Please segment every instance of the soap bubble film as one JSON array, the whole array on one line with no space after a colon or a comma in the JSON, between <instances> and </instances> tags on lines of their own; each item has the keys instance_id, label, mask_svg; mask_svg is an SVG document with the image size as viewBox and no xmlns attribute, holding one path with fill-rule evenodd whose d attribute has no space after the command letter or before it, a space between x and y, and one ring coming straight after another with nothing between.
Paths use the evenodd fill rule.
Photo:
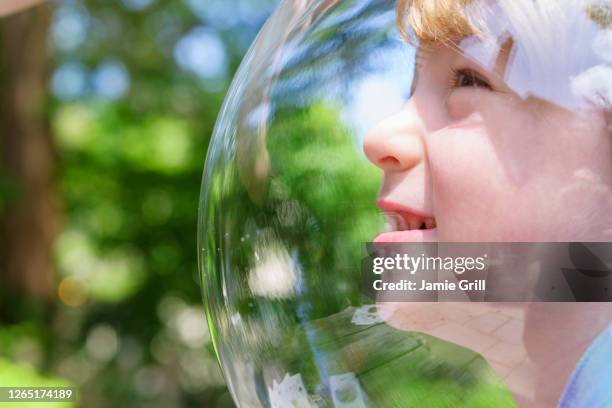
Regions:
<instances>
[{"instance_id":1,"label":"soap bubble film","mask_svg":"<svg viewBox=\"0 0 612 408\"><path fill-rule=\"evenodd\" d=\"M605 3L565 0L554 3L528 0L476 1L443 9L442 2L429 2L417 16L409 3L381 0L298 0L283 2L255 40L234 79L217 122L204 170L199 219L199 257L204 301L213 343L233 398L240 407L491 407L531 406L537 402L557 402L581 354L610 319L610 309L596 304L573 304L550 313L547 305L496 303L390 303L361 290L365 242L532 242L609 241L612 237L610 105L612 98L612 9ZM572 358L558 359L557 374L544 375L554 364L541 345L549 339L529 331L546 315L570 333L582 324L586 336L574 342ZM438 20L450 14L461 23L451 27ZM584 312L599 316L589 323L579 323Z\"/></svg>"}]
</instances>

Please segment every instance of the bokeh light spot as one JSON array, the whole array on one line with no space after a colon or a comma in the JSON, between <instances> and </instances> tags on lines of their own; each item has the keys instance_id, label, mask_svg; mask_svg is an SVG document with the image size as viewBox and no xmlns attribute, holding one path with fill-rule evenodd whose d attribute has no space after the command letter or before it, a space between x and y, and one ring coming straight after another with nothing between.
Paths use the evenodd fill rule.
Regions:
<instances>
[{"instance_id":1,"label":"bokeh light spot","mask_svg":"<svg viewBox=\"0 0 612 408\"><path fill-rule=\"evenodd\" d=\"M68 51L72 50L83 44L86 39L89 26L90 19L89 15L85 9L66 2L66 4L57 10L54 15L51 30L51 38L55 46L61 50Z\"/></svg>"},{"instance_id":2,"label":"bokeh light spot","mask_svg":"<svg viewBox=\"0 0 612 408\"><path fill-rule=\"evenodd\" d=\"M61 280L57 290L59 299L66 305L76 307L83 305L87 300L87 289L85 283L78 277L70 276Z\"/></svg>"},{"instance_id":3,"label":"bokeh light spot","mask_svg":"<svg viewBox=\"0 0 612 408\"><path fill-rule=\"evenodd\" d=\"M102 63L98 68L93 75L93 85L95 93L102 98L110 100L117 100L124 96L129 89L130 81L128 72L124 64L119 61L112 60Z\"/></svg>"},{"instance_id":4,"label":"bokeh light spot","mask_svg":"<svg viewBox=\"0 0 612 408\"><path fill-rule=\"evenodd\" d=\"M71 150L80 150L86 147L93 138L94 127L95 125L93 116L89 110L81 104L72 103L61 106L58 110L53 119L53 124L55 139L61 148Z\"/></svg>"},{"instance_id":5,"label":"bokeh light spot","mask_svg":"<svg viewBox=\"0 0 612 408\"><path fill-rule=\"evenodd\" d=\"M216 32L210 28L198 27L188 33L178 41L174 53L175 59L181 68L191 71L203 79L223 79L227 74L227 57L225 47L223 43Z\"/></svg>"},{"instance_id":6,"label":"bokeh light spot","mask_svg":"<svg viewBox=\"0 0 612 408\"><path fill-rule=\"evenodd\" d=\"M87 69L83 64L75 62L68 62L58 67L53 74L51 82L51 88L54 95L61 100L70 100L75 99L83 95L87 86Z\"/></svg>"},{"instance_id":7,"label":"bokeh light spot","mask_svg":"<svg viewBox=\"0 0 612 408\"><path fill-rule=\"evenodd\" d=\"M119 340L115 329L108 325L104 324L101 324L94 327L88 334L85 346L88 354L95 360L102 362L108 362L114 357L117 352L119 344Z\"/></svg>"}]
</instances>

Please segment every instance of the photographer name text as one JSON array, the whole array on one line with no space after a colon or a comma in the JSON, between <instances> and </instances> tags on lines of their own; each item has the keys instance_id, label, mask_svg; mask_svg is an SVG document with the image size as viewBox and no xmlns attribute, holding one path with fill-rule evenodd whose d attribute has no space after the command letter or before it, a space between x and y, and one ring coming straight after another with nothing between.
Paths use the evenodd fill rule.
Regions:
<instances>
[{"instance_id":1,"label":"photographer name text","mask_svg":"<svg viewBox=\"0 0 612 408\"><path fill-rule=\"evenodd\" d=\"M464 291L486 291L486 280L481 279L472 281L466 280L461 280L457 282L454 282L447 280L440 282L433 282L425 280L418 281L406 280L401 280L397 282L385 282L382 280L375 280L373 283L374 290L379 291L418 291L422 292L447 291L463 290Z\"/></svg>"}]
</instances>

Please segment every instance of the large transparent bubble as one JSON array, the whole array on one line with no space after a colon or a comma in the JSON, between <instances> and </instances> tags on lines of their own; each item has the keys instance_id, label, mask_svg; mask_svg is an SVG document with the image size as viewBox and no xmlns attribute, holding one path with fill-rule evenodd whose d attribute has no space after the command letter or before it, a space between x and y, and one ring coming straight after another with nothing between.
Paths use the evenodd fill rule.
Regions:
<instances>
[{"instance_id":1,"label":"large transparent bubble","mask_svg":"<svg viewBox=\"0 0 612 408\"><path fill-rule=\"evenodd\" d=\"M220 113L206 161L200 206L199 255L205 306L214 345L234 400L239 407L457 407L555 406L584 350L612 318L609 307L593 304L474 303L485 297L469 297L462 303L389 303L364 288L363 267L367 242L481 242L612 241L612 160L610 116L612 97L612 9L606 2L513 0L457 2L455 7L437 10L443 2L423 2L421 15L387 0L295 0L282 2L245 57ZM409 39L401 36L397 21L406 28Z\"/></svg>"}]
</instances>

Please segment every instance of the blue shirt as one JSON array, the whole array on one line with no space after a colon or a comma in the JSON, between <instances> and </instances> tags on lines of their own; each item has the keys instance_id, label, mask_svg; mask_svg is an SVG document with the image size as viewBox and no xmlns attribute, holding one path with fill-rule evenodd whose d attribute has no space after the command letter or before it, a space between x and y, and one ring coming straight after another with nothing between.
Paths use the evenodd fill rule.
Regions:
<instances>
[{"instance_id":1,"label":"blue shirt","mask_svg":"<svg viewBox=\"0 0 612 408\"><path fill-rule=\"evenodd\" d=\"M612 323L595 339L583 356L572 374L568 383L561 397L558 408L608 408L612 407Z\"/></svg>"}]
</instances>

